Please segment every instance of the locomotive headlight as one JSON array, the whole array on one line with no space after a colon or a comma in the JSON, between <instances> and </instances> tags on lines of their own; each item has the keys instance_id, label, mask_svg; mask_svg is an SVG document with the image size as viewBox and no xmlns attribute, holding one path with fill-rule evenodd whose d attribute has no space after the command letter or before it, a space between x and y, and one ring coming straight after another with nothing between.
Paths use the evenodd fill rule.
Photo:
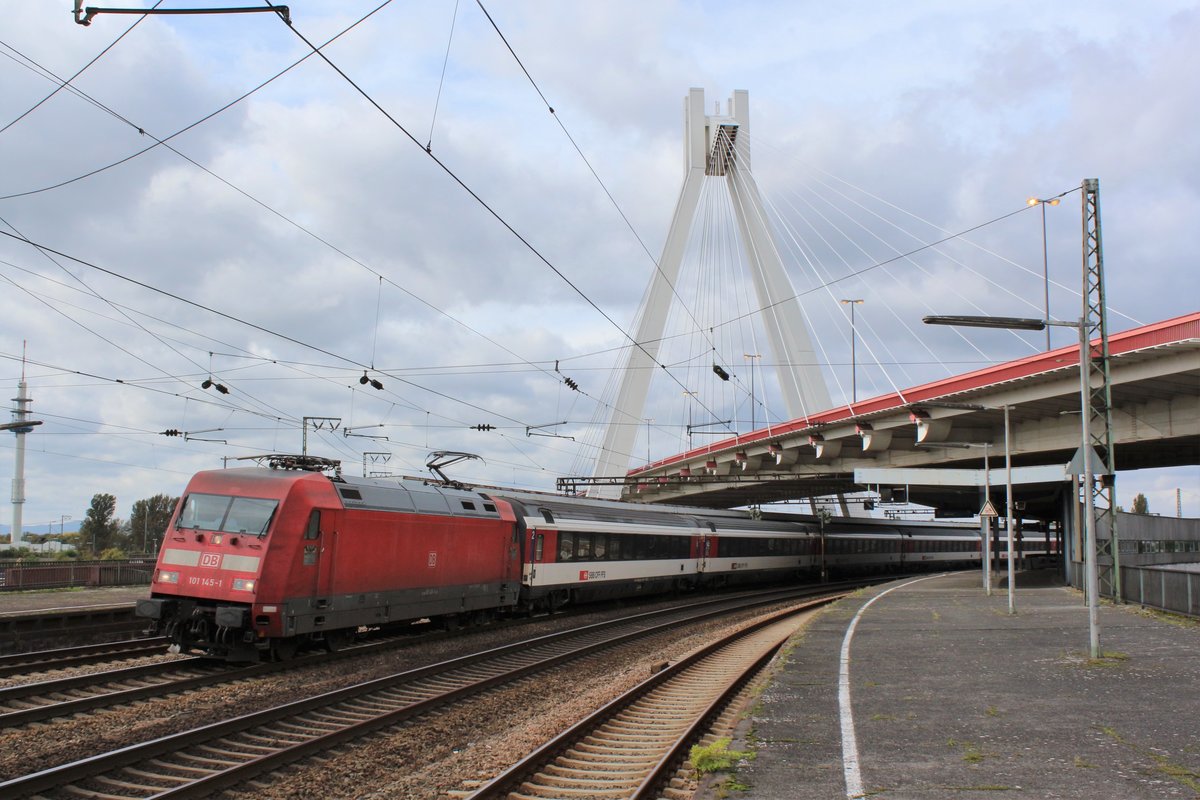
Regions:
<instances>
[{"instance_id":1,"label":"locomotive headlight","mask_svg":"<svg viewBox=\"0 0 1200 800\"><path fill-rule=\"evenodd\" d=\"M158 570L156 578L157 582L162 583L179 584L179 572L175 571Z\"/></svg>"},{"instance_id":2,"label":"locomotive headlight","mask_svg":"<svg viewBox=\"0 0 1200 800\"><path fill-rule=\"evenodd\" d=\"M232 587L234 590L243 591L253 591L255 587L255 581L251 579L243 579L237 578L233 580Z\"/></svg>"}]
</instances>

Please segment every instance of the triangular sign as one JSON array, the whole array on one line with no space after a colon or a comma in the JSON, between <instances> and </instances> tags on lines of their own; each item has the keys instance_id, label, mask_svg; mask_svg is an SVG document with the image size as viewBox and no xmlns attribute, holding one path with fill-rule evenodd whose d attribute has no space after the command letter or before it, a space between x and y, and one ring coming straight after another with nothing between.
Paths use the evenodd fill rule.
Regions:
<instances>
[{"instance_id":1,"label":"triangular sign","mask_svg":"<svg viewBox=\"0 0 1200 800\"><path fill-rule=\"evenodd\" d=\"M979 514L980 517L999 517L997 510L989 498L985 503Z\"/></svg>"},{"instance_id":2,"label":"triangular sign","mask_svg":"<svg viewBox=\"0 0 1200 800\"><path fill-rule=\"evenodd\" d=\"M1066 469L1066 474L1073 475L1081 475L1085 473L1084 450L1082 447L1077 449ZM1107 468L1094 448L1090 446L1086 448L1087 456L1091 462L1091 470L1094 475L1100 475L1105 473Z\"/></svg>"}]
</instances>

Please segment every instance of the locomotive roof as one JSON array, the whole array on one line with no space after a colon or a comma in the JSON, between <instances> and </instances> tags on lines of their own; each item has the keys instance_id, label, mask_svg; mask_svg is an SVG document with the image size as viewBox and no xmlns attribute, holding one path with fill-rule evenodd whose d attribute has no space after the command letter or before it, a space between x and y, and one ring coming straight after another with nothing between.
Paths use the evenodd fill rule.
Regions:
<instances>
[{"instance_id":1,"label":"locomotive roof","mask_svg":"<svg viewBox=\"0 0 1200 800\"><path fill-rule=\"evenodd\" d=\"M477 516L485 518L499 518L499 513L494 503L477 491L405 478L365 478L343 477L333 483L347 508L359 508L441 514L453 514L459 516Z\"/></svg>"}]
</instances>

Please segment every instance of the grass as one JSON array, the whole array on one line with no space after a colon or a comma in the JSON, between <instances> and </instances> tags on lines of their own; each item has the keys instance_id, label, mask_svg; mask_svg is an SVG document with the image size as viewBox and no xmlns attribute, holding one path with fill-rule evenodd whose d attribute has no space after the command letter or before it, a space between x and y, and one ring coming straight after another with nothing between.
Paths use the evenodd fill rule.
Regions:
<instances>
[{"instance_id":1,"label":"grass","mask_svg":"<svg viewBox=\"0 0 1200 800\"><path fill-rule=\"evenodd\" d=\"M717 740L709 745L696 745L692 747L689 754L691 763L700 776L716 772L727 772L734 768L739 761L752 759L757 755L750 751L737 751L728 749L731 742L730 738L726 737Z\"/></svg>"},{"instance_id":2,"label":"grass","mask_svg":"<svg viewBox=\"0 0 1200 800\"><path fill-rule=\"evenodd\" d=\"M731 739L726 737L717 740L708 745L696 745L691 748L689 757L698 778L708 774L734 771L739 761L751 760L756 757L756 752L729 750ZM729 797L731 792L744 792L752 788L734 775L730 775L714 788L716 796L719 800Z\"/></svg>"},{"instance_id":3,"label":"grass","mask_svg":"<svg viewBox=\"0 0 1200 800\"><path fill-rule=\"evenodd\" d=\"M961 748L963 760L969 764L977 764L982 762L986 757L982 750L974 743L966 741L961 741L951 738L947 742L947 746L954 748Z\"/></svg>"},{"instance_id":4,"label":"grass","mask_svg":"<svg viewBox=\"0 0 1200 800\"><path fill-rule=\"evenodd\" d=\"M1091 658L1082 653L1068 651L1063 654L1062 660L1069 666L1086 668L1107 669L1120 667L1130 660L1129 654L1117 651L1104 651L1096 658Z\"/></svg>"},{"instance_id":5,"label":"grass","mask_svg":"<svg viewBox=\"0 0 1200 800\"><path fill-rule=\"evenodd\" d=\"M1150 751L1150 749L1126 740L1116 729L1109 726L1097 726L1100 731L1117 743L1126 746L1140 754L1148 756L1154 765L1153 769L1158 772L1200 795L1200 772L1174 763L1167 757ZM1076 758L1076 765L1079 765L1080 759Z\"/></svg>"},{"instance_id":6,"label":"grass","mask_svg":"<svg viewBox=\"0 0 1200 800\"><path fill-rule=\"evenodd\" d=\"M1151 755L1156 764L1156 770L1187 787L1200 795L1200 772L1172 763L1166 757L1158 755Z\"/></svg>"},{"instance_id":7,"label":"grass","mask_svg":"<svg viewBox=\"0 0 1200 800\"><path fill-rule=\"evenodd\" d=\"M1129 656L1127 653L1112 651L1102 651L1098 658L1088 658L1086 664L1089 667L1110 667L1119 666L1124 662L1129 660Z\"/></svg>"},{"instance_id":8,"label":"grass","mask_svg":"<svg viewBox=\"0 0 1200 800\"><path fill-rule=\"evenodd\" d=\"M1174 613L1146 607L1140 607L1133 612L1139 615L1153 619L1182 628L1193 628L1200 627L1200 621L1189 617Z\"/></svg>"}]
</instances>

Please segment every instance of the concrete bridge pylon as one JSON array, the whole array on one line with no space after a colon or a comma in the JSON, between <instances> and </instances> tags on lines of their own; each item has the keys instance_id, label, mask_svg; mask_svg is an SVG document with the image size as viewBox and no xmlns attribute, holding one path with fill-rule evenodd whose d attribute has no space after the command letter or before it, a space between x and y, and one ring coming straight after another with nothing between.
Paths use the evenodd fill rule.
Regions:
<instances>
[{"instance_id":1,"label":"concrete bridge pylon","mask_svg":"<svg viewBox=\"0 0 1200 800\"><path fill-rule=\"evenodd\" d=\"M635 339L639 346L631 347L593 475L598 477L623 475L628 468L638 426L624 423L641 420L676 283L695 220L704 181L722 180L728 190L739 236L762 315L762 323L778 372L778 381L788 415L797 420L831 407L830 395L807 330L805 318L774 241L761 195L751 170L749 100L747 90L736 90L728 102L728 114L705 115L704 89L691 88L684 102L685 176L659 264L652 275L637 317ZM588 490L591 496L619 497L622 486L594 485Z\"/></svg>"}]
</instances>

